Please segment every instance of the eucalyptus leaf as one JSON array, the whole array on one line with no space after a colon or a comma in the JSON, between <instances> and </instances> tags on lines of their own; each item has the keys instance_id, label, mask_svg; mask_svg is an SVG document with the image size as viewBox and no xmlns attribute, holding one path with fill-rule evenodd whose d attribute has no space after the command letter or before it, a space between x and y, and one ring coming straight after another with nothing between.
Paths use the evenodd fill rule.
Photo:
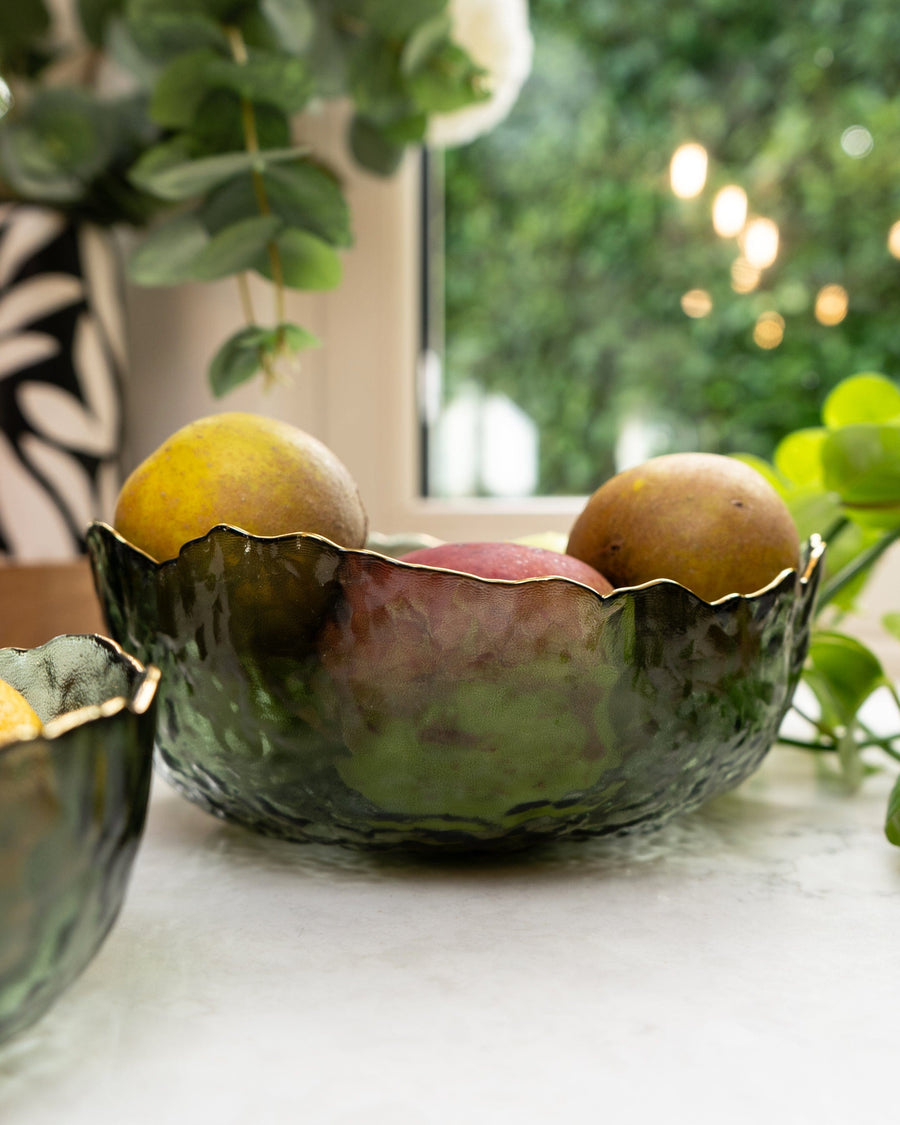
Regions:
<instances>
[{"instance_id":1,"label":"eucalyptus leaf","mask_svg":"<svg viewBox=\"0 0 900 1125\"><path fill-rule=\"evenodd\" d=\"M320 345L319 339L312 333L303 327L290 323L285 323L278 326L276 330L280 339L282 349L290 353L297 353L303 350Z\"/></svg>"},{"instance_id":2,"label":"eucalyptus leaf","mask_svg":"<svg viewBox=\"0 0 900 1125\"><path fill-rule=\"evenodd\" d=\"M444 42L429 58L426 65L410 74L407 87L417 107L426 114L451 112L488 97L487 90L481 89L479 83L485 73L461 47L451 42Z\"/></svg>"},{"instance_id":3,"label":"eucalyptus leaf","mask_svg":"<svg viewBox=\"0 0 900 1125\"><path fill-rule=\"evenodd\" d=\"M322 99L331 99L343 96L347 91L350 69L345 35L340 32L331 20L319 19L316 24L313 38L306 52L306 57L314 76L316 87Z\"/></svg>"},{"instance_id":4,"label":"eucalyptus leaf","mask_svg":"<svg viewBox=\"0 0 900 1125\"><path fill-rule=\"evenodd\" d=\"M245 149L245 127L241 99L233 91L220 88L208 92L201 102L189 130L195 158ZM253 111L258 144L263 150L289 148L292 142L290 122L284 113L271 105L255 105Z\"/></svg>"},{"instance_id":5,"label":"eucalyptus leaf","mask_svg":"<svg viewBox=\"0 0 900 1125\"><path fill-rule=\"evenodd\" d=\"M268 207L283 220L286 226L308 231L334 246L347 247L352 243L349 208L338 181L330 172L311 161L304 160L271 166L260 176ZM211 193L204 207L204 222L213 232L258 210L259 202L254 185L249 175L235 177Z\"/></svg>"},{"instance_id":6,"label":"eucalyptus leaf","mask_svg":"<svg viewBox=\"0 0 900 1125\"><path fill-rule=\"evenodd\" d=\"M404 38L412 33L421 22L442 14L446 7L448 0L419 0L414 5L407 0L365 0L361 5L361 16L372 27L378 30L382 35L392 38Z\"/></svg>"},{"instance_id":7,"label":"eucalyptus leaf","mask_svg":"<svg viewBox=\"0 0 900 1125\"><path fill-rule=\"evenodd\" d=\"M196 215L192 213L177 216L162 223L147 234L141 244L131 255L128 262L128 273L133 281L144 286L165 286L181 284L196 278L195 264L209 242L209 235Z\"/></svg>"},{"instance_id":8,"label":"eucalyptus leaf","mask_svg":"<svg viewBox=\"0 0 900 1125\"><path fill-rule=\"evenodd\" d=\"M424 66L437 51L441 45L450 38L452 23L448 13L444 11L423 22L412 31L404 46L400 59L401 70L409 76Z\"/></svg>"},{"instance_id":9,"label":"eucalyptus leaf","mask_svg":"<svg viewBox=\"0 0 900 1125\"><path fill-rule=\"evenodd\" d=\"M261 369L267 333L256 325L243 328L227 339L220 347L213 358L208 372L211 388L217 397L221 397L251 379Z\"/></svg>"},{"instance_id":10,"label":"eucalyptus leaf","mask_svg":"<svg viewBox=\"0 0 900 1125\"><path fill-rule=\"evenodd\" d=\"M310 0L261 0L260 7L261 14L271 27L284 49L293 54L300 54L308 47L315 31L316 15Z\"/></svg>"},{"instance_id":11,"label":"eucalyptus leaf","mask_svg":"<svg viewBox=\"0 0 900 1125\"><path fill-rule=\"evenodd\" d=\"M155 86L150 112L159 124L173 128L191 128L205 97L213 90L225 89L248 101L273 106L286 113L295 113L305 105L312 91L310 74L303 61L297 58L257 52L245 63L234 62L207 48L186 53L173 60L162 72Z\"/></svg>"},{"instance_id":12,"label":"eucalyptus leaf","mask_svg":"<svg viewBox=\"0 0 900 1125\"><path fill-rule=\"evenodd\" d=\"M206 47L228 50L227 37L220 23L212 17L201 12L186 9L135 14L133 0L129 0L125 23L129 37L139 52L156 64L163 64L177 57L184 52Z\"/></svg>"},{"instance_id":13,"label":"eucalyptus leaf","mask_svg":"<svg viewBox=\"0 0 900 1125\"><path fill-rule=\"evenodd\" d=\"M309 160L273 165L266 170L264 177L272 209L282 217L287 225L308 230L337 247L349 247L352 243L351 219L349 207L339 181L329 170Z\"/></svg>"},{"instance_id":14,"label":"eucalyptus leaf","mask_svg":"<svg viewBox=\"0 0 900 1125\"><path fill-rule=\"evenodd\" d=\"M246 382L268 363L277 363L285 354L293 354L319 343L316 337L306 329L291 323L284 323L268 329L257 325L246 326L234 334L219 348L210 366L209 377L213 393L220 397Z\"/></svg>"},{"instance_id":15,"label":"eucalyptus leaf","mask_svg":"<svg viewBox=\"0 0 900 1125\"><path fill-rule=\"evenodd\" d=\"M381 128L382 134L389 142L404 148L409 145L418 143L424 140L427 124L427 118L426 114L415 112L385 123Z\"/></svg>"},{"instance_id":16,"label":"eucalyptus leaf","mask_svg":"<svg viewBox=\"0 0 900 1125\"><path fill-rule=\"evenodd\" d=\"M861 423L881 423L900 420L900 388L881 373L861 373L844 380L835 387L825 399L822 412L823 420L826 426L834 428Z\"/></svg>"},{"instance_id":17,"label":"eucalyptus leaf","mask_svg":"<svg viewBox=\"0 0 900 1125\"><path fill-rule=\"evenodd\" d=\"M363 168L382 176L389 176L398 169L404 153L404 146L389 139L381 128L374 122L357 114L352 119L349 138L350 147L354 157Z\"/></svg>"},{"instance_id":18,"label":"eucalyptus leaf","mask_svg":"<svg viewBox=\"0 0 900 1125\"><path fill-rule=\"evenodd\" d=\"M305 148L299 147L254 152L240 151L192 160L179 159L178 149L167 146L159 146L144 155L131 170L131 179L139 186L163 198L175 201L191 198L206 192L242 172L261 170L270 164L291 160L305 153Z\"/></svg>"},{"instance_id":19,"label":"eucalyptus leaf","mask_svg":"<svg viewBox=\"0 0 900 1125\"><path fill-rule=\"evenodd\" d=\"M106 30L105 50L119 72L129 74L134 82L146 91L151 90L160 66L140 48L127 22L122 19L113 21Z\"/></svg>"},{"instance_id":20,"label":"eucalyptus leaf","mask_svg":"<svg viewBox=\"0 0 900 1125\"><path fill-rule=\"evenodd\" d=\"M82 90L58 87L40 89L34 94L26 110L0 132L1 156L4 177L14 189L25 197L47 202L73 202L83 197L90 182L107 167L114 153L116 133L113 109Z\"/></svg>"},{"instance_id":21,"label":"eucalyptus leaf","mask_svg":"<svg viewBox=\"0 0 900 1125\"><path fill-rule=\"evenodd\" d=\"M290 288L304 290L326 290L335 288L340 283L342 276L342 264L338 253L325 242L302 230L288 229L280 232L276 240L284 284ZM253 267L271 280L273 275L268 254L260 254Z\"/></svg>"},{"instance_id":22,"label":"eucalyptus leaf","mask_svg":"<svg viewBox=\"0 0 900 1125\"><path fill-rule=\"evenodd\" d=\"M184 52L170 62L162 71L155 84L150 104L151 117L160 125L176 129L187 128L193 123L202 100L216 84L216 78L222 57L207 46L195 50Z\"/></svg>"},{"instance_id":23,"label":"eucalyptus leaf","mask_svg":"<svg viewBox=\"0 0 900 1125\"><path fill-rule=\"evenodd\" d=\"M410 105L404 77L401 72L397 53L381 40L370 36L359 41L349 53L349 91L358 115L378 125L394 120L408 112Z\"/></svg>"},{"instance_id":24,"label":"eucalyptus leaf","mask_svg":"<svg viewBox=\"0 0 900 1125\"><path fill-rule=\"evenodd\" d=\"M257 215L229 226L211 237L193 264L193 277L201 281L211 281L257 267L257 263L282 226L281 220L274 216Z\"/></svg>"},{"instance_id":25,"label":"eucalyptus leaf","mask_svg":"<svg viewBox=\"0 0 900 1125\"><path fill-rule=\"evenodd\" d=\"M85 195L86 183L82 178L54 164L37 139L27 132L10 127L0 132L0 167L5 181L14 192L35 202L59 205L78 202Z\"/></svg>"},{"instance_id":26,"label":"eucalyptus leaf","mask_svg":"<svg viewBox=\"0 0 900 1125\"><path fill-rule=\"evenodd\" d=\"M295 57L287 57L271 52L253 52L245 64L234 64L228 71L228 86L250 102L272 105L289 114L297 113L308 103L314 88L311 74L303 59Z\"/></svg>"}]
</instances>

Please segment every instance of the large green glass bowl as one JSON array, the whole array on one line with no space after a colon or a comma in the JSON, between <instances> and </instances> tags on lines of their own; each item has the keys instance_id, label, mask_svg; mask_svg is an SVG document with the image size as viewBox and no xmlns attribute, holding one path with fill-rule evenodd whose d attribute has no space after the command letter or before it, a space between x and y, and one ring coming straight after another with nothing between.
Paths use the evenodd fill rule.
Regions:
<instances>
[{"instance_id":1,"label":"large green glass bowl","mask_svg":"<svg viewBox=\"0 0 900 1125\"><path fill-rule=\"evenodd\" d=\"M36 1021L91 961L118 915L145 819L152 767L157 669L145 668L108 638L87 634L60 636L35 649L0 649L0 676L23 694L44 723L42 734L0 747L0 1042Z\"/></svg>"},{"instance_id":2,"label":"large green glass bowl","mask_svg":"<svg viewBox=\"0 0 900 1125\"><path fill-rule=\"evenodd\" d=\"M176 788L210 811L259 831L288 839L465 850L516 847L553 836L616 833L657 825L746 779L775 739L804 662L822 546L810 544L802 572L786 571L761 592L708 604L674 582L660 581L605 596L567 579L490 580L401 562L373 550L346 550L310 533L263 539L224 525L185 546L178 558L157 564L101 522L87 532L95 579L110 631L124 647L162 669L157 761Z\"/></svg>"}]
</instances>

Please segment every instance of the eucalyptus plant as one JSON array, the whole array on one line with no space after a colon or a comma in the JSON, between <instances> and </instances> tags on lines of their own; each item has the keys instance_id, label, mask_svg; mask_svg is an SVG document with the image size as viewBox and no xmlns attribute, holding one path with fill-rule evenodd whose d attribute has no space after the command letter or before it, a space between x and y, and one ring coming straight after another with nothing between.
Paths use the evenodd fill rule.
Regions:
<instances>
[{"instance_id":1,"label":"eucalyptus plant","mask_svg":"<svg viewBox=\"0 0 900 1125\"><path fill-rule=\"evenodd\" d=\"M813 703L808 709L797 699L793 708L811 731L810 738L784 736L782 741L837 760L839 772L850 789L856 789L875 765L873 754L900 763L900 696L878 656L855 634L853 614L879 560L900 537L900 386L879 373L859 373L839 383L824 400L821 426L795 431L778 443L772 463L746 458L770 479L788 503L802 536L821 532L826 544L826 580L821 590L803 679ZM898 729L885 735L873 729L867 716L875 693L886 694ZM893 844L900 845L900 778L894 786L886 816L886 835ZM885 638L900 640L900 612L890 611L880 618Z\"/></svg>"},{"instance_id":2,"label":"eucalyptus plant","mask_svg":"<svg viewBox=\"0 0 900 1125\"><path fill-rule=\"evenodd\" d=\"M352 243L351 217L339 178L310 150L294 141L296 116L324 99L346 98L352 106L348 143L357 163L383 176L394 172L407 148L424 140L430 119L486 100L486 73L455 40L447 0L74 0L82 35L76 44L56 41L46 0L18 0L0 7L0 200L25 200L64 208L75 216L109 224L152 225L129 264L130 276L141 285L163 286L236 277L246 323L219 348L209 371L214 392L221 395L263 370L270 379L281 360L316 342L307 330L286 321L284 289L317 290L335 287L341 280L341 252ZM261 323L252 306L247 274L259 273L273 282L272 318Z\"/></svg>"}]
</instances>

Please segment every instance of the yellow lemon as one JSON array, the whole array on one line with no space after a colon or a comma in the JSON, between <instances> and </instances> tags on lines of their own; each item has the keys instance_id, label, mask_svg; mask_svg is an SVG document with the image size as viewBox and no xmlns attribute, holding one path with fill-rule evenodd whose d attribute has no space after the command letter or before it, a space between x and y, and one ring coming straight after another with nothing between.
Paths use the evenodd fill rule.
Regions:
<instances>
[{"instance_id":1,"label":"yellow lemon","mask_svg":"<svg viewBox=\"0 0 900 1125\"><path fill-rule=\"evenodd\" d=\"M22 694L5 681L0 680L0 746L8 744L40 732L42 728L41 720Z\"/></svg>"}]
</instances>

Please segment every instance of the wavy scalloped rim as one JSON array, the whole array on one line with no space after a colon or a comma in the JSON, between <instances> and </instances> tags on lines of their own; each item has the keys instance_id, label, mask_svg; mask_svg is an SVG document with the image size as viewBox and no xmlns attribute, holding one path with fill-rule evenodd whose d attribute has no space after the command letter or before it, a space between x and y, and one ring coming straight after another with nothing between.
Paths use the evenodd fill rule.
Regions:
<instances>
[{"instance_id":1,"label":"wavy scalloped rim","mask_svg":"<svg viewBox=\"0 0 900 1125\"><path fill-rule=\"evenodd\" d=\"M153 702L160 680L160 670L153 665L145 665L128 653L113 639L101 634L61 634L33 648L10 646L1 650L25 655L45 653L60 643L76 638L95 642L99 648L106 649L112 661L131 668L135 676L135 686L129 697L113 696L99 704L86 705L64 713L44 723L40 730L30 731L25 736L9 742L0 747L0 756L24 744L41 740L54 741L77 727L108 719L127 709L138 716L144 714Z\"/></svg>"},{"instance_id":2,"label":"wavy scalloped rim","mask_svg":"<svg viewBox=\"0 0 900 1125\"><path fill-rule=\"evenodd\" d=\"M750 593L730 593L710 603L675 580L664 578L655 579L638 585L617 587L610 594L602 594L590 587L571 578L552 575L519 579L487 578L451 569L406 562L372 548L345 548L321 535L308 532L296 532L273 536L256 535L230 524L218 524L204 535L188 541L181 548L177 557L160 562L126 539L112 526L102 521L93 521L91 527L111 536L159 571L178 567L181 559L190 554L200 545L222 534L261 543L278 543L319 542L342 554L377 558L403 569L428 573L441 573L488 586L518 587L531 584L564 583L589 592L599 600L612 600L631 593L666 585L681 592L697 602L714 607L735 601L751 600L768 594L799 572L801 568L785 568L763 587ZM813 534L808 541L806 558L799 581L804 585L809 582L828 546L818 534ZM410 539L410 534L400 537L377 535L376 539L386 546L395 538Z\"/></svg>"}]
</instances>

